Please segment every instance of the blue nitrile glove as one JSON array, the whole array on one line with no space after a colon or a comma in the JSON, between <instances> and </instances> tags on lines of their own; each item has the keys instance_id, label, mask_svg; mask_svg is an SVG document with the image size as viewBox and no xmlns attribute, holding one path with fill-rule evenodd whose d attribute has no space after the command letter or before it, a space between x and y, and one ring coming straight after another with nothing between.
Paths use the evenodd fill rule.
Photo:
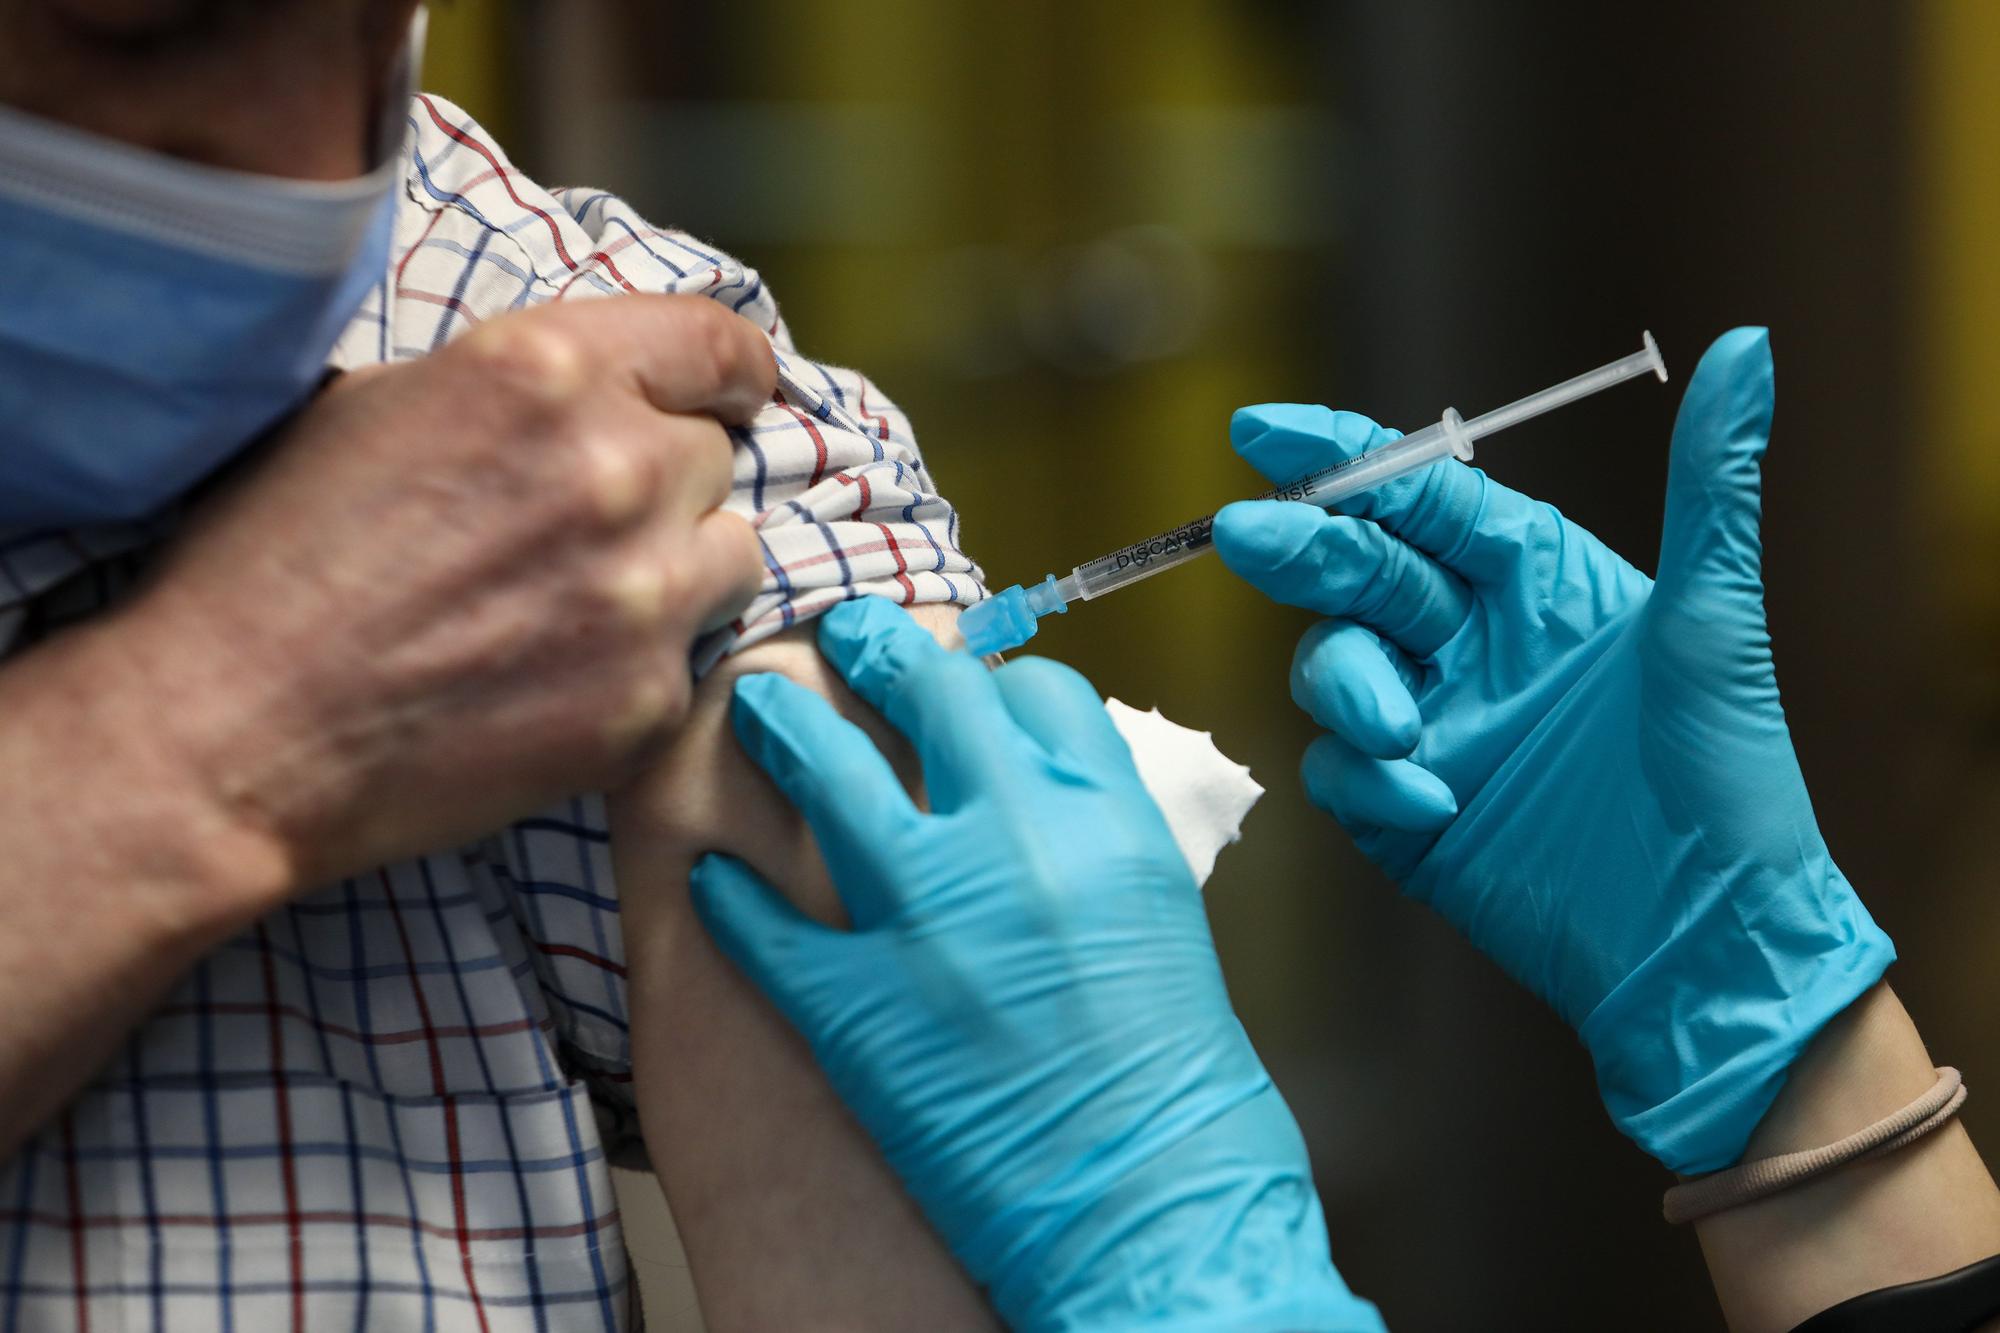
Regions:
<instances>
[{"instance_id":1,"label":"blue nitrile glove","mask_svg":"<svg viewBox=\"0 0 2000 1333\"><path fill-rule=\"evenodd\" d=\"M1375 1309L1349 1293L1334 1268L1301 1134L1231 1010L1195 880L1094 689L1072 670L1030 657L990 672L971 656L947 652L895 605L871 597L839 606L820 621L820 648L852 688L914 742L932 810L920 812L876 746L819 696L776 675L746 676L736 687L732 715L740 741L808 820L853 924L846 932L811 922L738 860L710 855L693 873L694 904L718 943L805 1035L820 1065L964 1266L1011 1326L1024 1329L1379 1330Z\"/></svg>"},{"instance_id":2,"label":"blue nitrile glove","mask_svg":"<svg viewBox=\"0 0 2000 1333\"><path fill-rule=\"evenodd\" d=\"M1298 503L1242 502L1218 514L1214 542L1229 568L1275 599L1334 617L1308 630L1293 661L1292 695L1326 729L1303 759L1306 789L1408 893L1432 906L1574 1026L1593 1056L1603 1100L1620 1129L1677 1172L1710 1171L1736 1161L1798 1055L1821 1027L1879 979L1895 953L1832 861L1819 833L1781 711L1761 596L1758 472L1774 409L1768 334L1738 328L1713 345L1690 380L1674 433L1657 585L1559 513L1450 460L1348 501L1341 517ZM1395 438L1361 416L1283 404L1238 412L1232 442L1260 471L1279 483Z\"/></svg>"}]
</instances>

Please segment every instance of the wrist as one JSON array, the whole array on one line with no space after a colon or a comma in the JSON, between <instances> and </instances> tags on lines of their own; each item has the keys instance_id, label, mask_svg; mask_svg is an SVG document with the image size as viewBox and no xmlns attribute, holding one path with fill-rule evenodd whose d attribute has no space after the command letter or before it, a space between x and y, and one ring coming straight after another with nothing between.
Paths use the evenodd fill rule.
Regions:
<instances>
[{"instance_id":1,"label":"wrist","mask_svg":"<svg viewBox=\"0 0 2000 1333\"><path fill-rule=\"evenodd\" d=\"M2000 1198L1962 1126L1954 1122L1894 1153L1848 1164L1808 1184L1700 1220L1695 1226L1731 1328L1746 1333L1789 1329L1812 1314L1862 1293L1947 1273L2000 1252ZM1786 1084L1752 1135L1746 1157L1755 1159L1824 1146L1885 1118L1923 1094L1936 1080L1932 1058L1896 996L1885 983L1876 985L1824 1028L1793 1068Z\"/></svg>"},{"instance_id":2,"label":"wrist","mask_svg":"<svg viewBox=\"0 0 2000 1333\"><path fill-rule=\"evenodd\" d=\"M226 792L203 759L207 739L234 726L232 697L223 680L212 678L193 691L186 678L156 668L173 656L140 636L122 616L115 614L52 641L26 660L42 677L37 697L38 725L25 740L43 749L43 763L76 772L89 795L72 806L106 866L98 881L106 885L146 885L157 891L143 899L121 896L122 908L151 902L158 910L153 924L163 944L213 945L284 901L299 889L295 851Z\"/></svg>"},{"instance_id":3,"label":"wrist","mask_svg":"<svg viewBox=\"0 0 2000 1333\"><path fill-rule=\"evenodd\" d=\"M1326 1227L1300 1130L1274 1086L1262 1090L1134 1168L1092 1200L1046 1244L1017 1256L1006 1275L991 1283L991 1296L1010 1328L1114 1329L1169 1320L1176 1329L1241 1333L1381 1329L1375 1307L1350 1293L1332 1261Z\"/></svg>"},{"instance_id":4,"label":"wrist","mask_svg":"<svg viewBox=\"0 0 2000 1333\"><path fill-rule=\"evenodd\" d=\"M1784 1085L1751 1136L1744 1155L1751 1160L1822 1146L1838 1140L1895 1112L1931 1087L1937 1078L1928 1051L1887 981L1877 983L1825 1026L1791 1069Z\"/></svg>"}]
</instances>

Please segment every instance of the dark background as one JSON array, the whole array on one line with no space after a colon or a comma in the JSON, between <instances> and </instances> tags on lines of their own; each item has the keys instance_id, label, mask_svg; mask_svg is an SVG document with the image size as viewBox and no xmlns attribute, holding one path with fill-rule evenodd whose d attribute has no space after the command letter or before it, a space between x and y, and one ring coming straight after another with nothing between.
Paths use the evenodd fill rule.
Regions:
<instances>
[{"instance_id":1,"label":"dark background","mask_svg":"<svg viewBox=\"0 0 2000 1333\"><path fill-rule=\"evenodd\" d=\"M2000 223L2000 112L1989 86L2000 8L1971 0L1603 5L1396 0L1320 5L1074 0L507 4L464 1L440 15L434 80L497 124L540 179L607 186L759 265L808 353L865 368L905 407L994 587L1056 570L1260 487L1227 450L1227 414L1245 401L1324 401L1409 427L1453 404L1470 415L1630 350L1653 329L1677 383L1623 388L1491 443L1480 460L1501 480L1551 500L1650 571L1677 390L1708 340L1738 322L1771 326L1781 388L1765 498L1770 611L1785 701L1828 843L1904 956L1892 977L1940 1060L1966 1070L1975 1139L2000 1144L1999 856L1987 840L2000 808L2000 443L1985 411L2000 323L1988 222ZM1235 998L1310 1136L1341 1269L1400 1329L1702 1327L1719 1323L1692 1235L1659 1222L1663 1172L1611 1129L1571 1034L1428 913L1403 901L1300 794L1295 767L1310 727L1288 702L1285 670L1305 616L1257 603L1210 561L1050 622L1038 643L1119 697L1213 732L1271 790L1207 890Z\"/></svg>"}]
</instances>

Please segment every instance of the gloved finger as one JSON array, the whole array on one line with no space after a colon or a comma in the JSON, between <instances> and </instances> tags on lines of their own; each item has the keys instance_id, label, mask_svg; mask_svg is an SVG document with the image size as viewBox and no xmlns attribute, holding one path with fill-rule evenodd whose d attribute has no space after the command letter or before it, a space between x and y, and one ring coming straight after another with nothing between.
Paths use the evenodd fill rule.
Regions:
<instances>
[{"instance_id":1,"label":"gloved finger","mask_svg":"<svg viewBox=\"0 0 2000 1333\"><path fill-rule=\"evenodd\" d=\"M1322 735L1307 748L1300 771L1310 801L1351 829L1391 829L1413 833L1432 833L1444 828L1458 812L1455 797L1442 780L1410 759L1383 760L1366 755L1337 735Z\"/></svg>"},{"instance_id":2,"label":"gloved finger","mask_svg":"<svg viewBox=\"0 0 2000 1333\"><path fill-rule=\"evenodd\" d=\"M1382 426L1360 413L1333 410L1321 405L1275 403L1239 408L1232 416L1230 427L1231 443L1236 452L1278 487L1402 438L1399 431Z\"/></svg>"},{"instance_id":3,"label":"gloved finger","mask_svg":"<svg viewBox=\"0 0 2000 1333\"><path fill-rule=\"evenodd\" d=\"M1419 659L1435 654L1464 624L1472 599L1464 583L1420 552L1371 523L1326 512L1310 504L1285 501L1247 501L1230 504L1217 514L1213 529L1215 547L1230 570L1275 601L1366 624Z\"/></svg>"},{"instance_id":4,"label":"gloved finger","mask_svg":"<svg viewBox=\"0 0 2000 1333\"><path fill-rule=\"evenodd\" d=\"M1420 678L1409 658L1370 629L1350 621L1335 619L1318 622L1303 635L1294 656L1291 674L1292 699L1323 728L1345 739L1362 753L1382 760L1408 757L1422 738L1422 717L1412 692Z\"/></svg>"},{"instance_id":5,"label":"gloved finger","mask_svg":"<svg viewBox=\"0 0 2000 1333\"><path fill-rule=\"evenodd\" d=\"M1016 765L1022 735L984 664L966 654L949 652L899 607L883 598L861 597L835 607L820 618L818 640L823 654L853 690L910 739L919 754L931 807L942 814L957 808L975 791L1007 782Z\"/></svg>"},{"instance_id":6,"label":"gloved finger","mask_svg":"<svg viewBox=\"0 0 2000 1333\"><path fill-rule=\"evenodd\" d=\"M1760 461L1767 448L1774 411L1774 374L1767 329L1739 328L1722 335L1704 354L1685 391L1673 434L1666 510L1655 598L1667 603L1761 606Z\"/></svg>"},{"instance_id":7,"label":"gloved finger","mask_svg":"<svg viewBox=\"0 0 2000 1333\"><path fill-rule=\"evenodd\" d=\"M1336 511L1376 522L1471 583L1496 583L1509 577L1518 566L1537 529L1554 510L1488 479L1482 471L1448 459L1336 503ZM1269 404L1240 410L1232 421L1232 442L1240 454L1279 485L1390 443L1402 436L1358 414L1309 405Z\"/></svg>"},{"instance_id":8,"label":"gloved finger","mask_svg":"<svg viewBox=\"0 0 2000 1333\"><path fill-rule=\"evenodd\" d=\"M912 826L922 817L885 756L860 728L841 716L825 698L781 675L760 672L737 680L730 707L733 728L748 755L769 775L810 826L839 893L857 928L865 928L897 907L885 886L894 879L882 859L889 849L903 845Z\"/></svg>"},{"instance_id":9,"label":"gloved finger","mask_svg":"<svg viewBox=\"0 0 2000 1333\"><path fill-rule=\"evenodd\" d=\"M735 858L711 853L696 863L689 880L694 910L722 952L803 1032L815 1030L812 978L826 970L824 961L853 944L853 937L810 920L745 864Z\"/></svg>"},{"instance_id":10,"label":"gloved finger","mask_svg":"<svg viewBox=\"0 0 2000 1333\"><path fill-rule=\"evenodd\" d=\"M1023 657L1010 661L993 673L994 682L1018 725L1054 759L1070 761L1087 773L1128 776L1137 772L1128 744L1108 715L1101 696L1085 677L1068 666L1040 657Z\"/></svg>"}]
</instances>

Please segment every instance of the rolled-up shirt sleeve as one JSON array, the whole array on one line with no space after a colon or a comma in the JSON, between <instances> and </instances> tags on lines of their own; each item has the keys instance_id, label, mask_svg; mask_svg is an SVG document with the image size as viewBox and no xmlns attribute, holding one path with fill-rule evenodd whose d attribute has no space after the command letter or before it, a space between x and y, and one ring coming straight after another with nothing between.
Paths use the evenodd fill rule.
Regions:
<instances>
[{"instance_id":1,"label":"rolled-up shirt sleeve","mask_svg":"<svg viewBox=\"0 0 2000 1333\"><path fill-rule=\"evenodd\" d=\"M768 332L778 356L779 388L774 400L747 427L737 430L734 490L727 506L752 521L762 541L766 575L757 596L739 618L697 646L697 670L857 595L883 595L906 605L937 603L973 604L984 596L982 573L960 547L958 514L933 483L906 416L882 390L857 371L813 360L797 350L770 291L754 269L682 232L650 227L621 200L600 192L570 190L556 196L629 284L640 285L632 270L655 280L641 289L697 292L727 305Z\"/></svg>"}]
</instances>

